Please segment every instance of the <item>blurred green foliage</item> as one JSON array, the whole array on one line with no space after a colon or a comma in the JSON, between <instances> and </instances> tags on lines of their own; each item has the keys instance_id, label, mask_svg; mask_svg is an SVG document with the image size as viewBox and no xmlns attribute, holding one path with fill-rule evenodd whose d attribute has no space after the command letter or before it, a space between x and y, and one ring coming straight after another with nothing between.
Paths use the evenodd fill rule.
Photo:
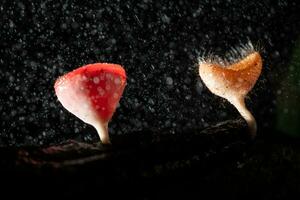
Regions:
<instances>
[{"instance_id":1,"label":"blurred green foliage","mask_svg":"<svg viewBox=\"0 0 300 200\"><path fill-rule=\"evenodd\" d=\"M280 88L276 91L277 97L277 129L280 131L292 136L300 137L300 38L296 41L289 64L288 68L288 72L280 85Z\"/></svg>"}]
</instances>

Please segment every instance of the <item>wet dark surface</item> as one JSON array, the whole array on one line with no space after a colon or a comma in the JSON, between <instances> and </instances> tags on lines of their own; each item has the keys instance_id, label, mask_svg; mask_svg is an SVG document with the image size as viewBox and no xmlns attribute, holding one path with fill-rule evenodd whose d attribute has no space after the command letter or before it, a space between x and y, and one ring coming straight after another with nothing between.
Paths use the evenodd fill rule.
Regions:
<instances>
[{"instance_id":1,"label":"wet dark surface","mask_svg":"<svg viewBox=\"0 0 300 200\"><path fill-rule=\"evenodd\" d=\"M251 199L255 198L264 199L284 199L299 195L300 179L299 163L300 147L300 141L280 138L269 140L260 137L252 142L247 136L247 130L242 120L223 122L211 127L184 135L156 134L150 134L145 132L135 133L125 136L116 136L112 138L113 146L104 146L100 143L90 144L73 141L67 141L59 145L44 147L0 148L1 162L1 183L2 195L7 194L12 197L23 197L45 196L53 198L58 197L85 198L100 197L142 199L159 199L172 198L176 199L206 197L220 197L236 199Z\"/></svg>"},{"instance_id":2,"label":"wet dark surface","mask_svg":"<svg viewBox=\"0 0 300 200\"><path fill-rule=\"evenodd\" d=\"M188 134L177 135L164 133L159 134L142 132L116 136L112 138L113 145L104 145L100 143L90 144L73 141L67 141L62 144L45 147L33 146L18 148L0 148L2 173L4 188L11 186L15 190L21 190L23 195L38 194L56 195L74 197L80 196L87 197L97 194L138 198L153 198L159 195L176 195L182 192L170 191L179 187L187 188L184 182L189 182L193 181L200 186L204 184L207 175L220 167L219 164L225 165L229 164L240 165L236 162L244 160L246 150L252 145L247 135L247 128L242 120L227 121L206 129Z\"/></svg>"}]
</instances>

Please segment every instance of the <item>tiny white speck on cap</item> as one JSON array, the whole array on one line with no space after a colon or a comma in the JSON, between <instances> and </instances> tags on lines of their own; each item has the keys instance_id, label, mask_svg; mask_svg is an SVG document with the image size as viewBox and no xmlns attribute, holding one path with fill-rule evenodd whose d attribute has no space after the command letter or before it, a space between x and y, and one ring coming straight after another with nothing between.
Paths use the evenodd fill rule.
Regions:
<instances>
[{"instance_id":1,"label":"tiny white speck on cap","mask_svg":"<svg viewBox=\"0 0 300 200\"><path fill-rule=\"evenodd\" d=\"M114 93L113 96L116 100L118 98L118 94L116 93Z\"/></svg>"},{"instance_id":2,"label":"tiny white speck on cap","mask_svg":"<svg viewBox=\"0 0 300 200\"><path fill-rule=\"evenodd\" d=\"M110 85L106 85L105 90L109 91L111 88L111 86Z\"/></svg>"},{"instance_id":3,"label":"tiny white speck on cap","mask_svg":"<svg viewBox=\"0 0 300 200\"><path fill-rule=\"evenodd\" d=\"M105 90L100 87L98 87L97 90L99 94L101 97L105 94Z\"/></svg>"},{"instance_id":4,"label":"tiny white speck on cap","mask_svg":"<svg viewBox=\"0 0 300 200\"><path fill-rule=\"evenodd\" d=\"M88 80L86 79L88 78L84 75L80 78L84 81Z\"/></svg>"},{"instance_id":5,"label":"tiny white speck on cap","mask_svg":"<svg viewBox=\"0 0 300 200\"><path fill-rule=\"evenodd\" d=\"M100 76L100 80L104 80L105 77L104 74L101 74Z\"/></svg>"},{"instance_id":6,"label":"tiny white speck on cap","mask_svg":"<svg viewBox=\"0 0 300 200\"><path fill-rule=\"evenodd\" d=\"M94 77L93 80L94 83L97 84L101 81L100 80L98 77Z\"/></svg>"},{"instance_id":7,"label":"tiny white speck on cap","mask_svg":"<svg viewBox=\"0 0 300 200\"><path fill-rule=\"evenodd\" d=\"M116 79L115 77L114 83L117 85L119 85L121 82L120 78L118 76Z\"/></svg>"},{"instance_id":8,"label":"tiny white speck on cap","mask_svg":"<svg viewBox=\"0 0 300 200\"><path fill-rule=\"evenodd\" d=\"M87 103L83 104L84 109L85 108L88 108L90 106L88 105L90 104Z\"/></svg>"},{"instance_id":9,"label":"tiny white speck on cap","mask_svg":"<svg viewBox=\"0 0 300 200\"><path fill-rule=\"evenodd\" d=\"M106 74L106 78L107 80L112 79L112 75L110 74Z\"/></svg>"}]
</instances>

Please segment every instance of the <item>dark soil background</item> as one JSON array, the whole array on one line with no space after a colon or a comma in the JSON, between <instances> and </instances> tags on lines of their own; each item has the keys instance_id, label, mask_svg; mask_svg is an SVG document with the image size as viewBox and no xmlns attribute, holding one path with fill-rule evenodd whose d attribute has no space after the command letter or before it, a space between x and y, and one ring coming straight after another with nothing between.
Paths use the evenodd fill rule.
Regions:
<instances>
[{"instance_id":1,"label":"dark soil background","mask_svg":"<svg viewBox=\"0 0 300 200\"><path fill-rule=\"evenodd\" d=\"M21 190L29 196L39 192L46 194L70 196L99 194L111 187L133 196L129 191L135 191L139 199L158 198L161 193L168 197L181 197L205 194L226 194L232 198L243 197L261 197L265 199L282 199L294 194L299 195L299 171L300 89L300 4L296 1L250 1L238 0L216 1L78 1L74 0L40 1L18 1L2 0L0 4L0 134L1 174L6 177L2 191ZM65 110L56 99L53 88L54 81L61 75L80 66L96 62L109 62L121 64L127 70L128 82L119 106L109 126L109 131L115 143L113 147L103 147L98 141L96 131ZM203 84L198 75L197 63L199 57L210 54L222 56L231 48L237 49L249 41L260 51L264 60L263 72L247 101L247 105L257 119L259 132L257 140L251 142L246 138L245 123L235 123L240 114L227 102L211 94ZM105 174L98 169L112 169ZM54 148L51 155L47 148ZM32 180L34 184L27 184Z\"/></svg>"}]
</instances>

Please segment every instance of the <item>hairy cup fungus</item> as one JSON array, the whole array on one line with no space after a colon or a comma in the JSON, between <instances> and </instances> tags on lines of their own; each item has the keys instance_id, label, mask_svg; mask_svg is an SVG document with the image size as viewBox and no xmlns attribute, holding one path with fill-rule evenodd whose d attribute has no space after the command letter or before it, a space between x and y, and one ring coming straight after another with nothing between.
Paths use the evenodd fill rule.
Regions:
<instances>
[{"instance_id":1,"label":"hairy cup fungus","mask_svg":"<svg viewBox=\"0 0 300 200\"><path fill-rule=\"evenodd\" d=\"M108 144L110 141L108 131L108 124L115 110L120 99L126 84L126 74L124 69L120 65L105 63L96 63L94 64L90 64L76 69L57 79L54 86L56 95L63 106L70 112L86 123L87 123L95 127L103 144Z\"/></svg>"},{"instance_id":2,"label":"hairy cup fungus","mask_svg":"<svg viewBox=\"0 0 300 200\"><path fill-rule=\"evenodd\" d=\"M250 43L247 48L242 49L244 53L243 58L239 60L232 63L226 64L220 64L220 62L208 61L202 60L199 64L199 74L201 78L209 90L216 95L226 99L232 104L233 104L242 116L246 121L248 125L251 136L253 139L256 135L257 127L255 118L253 116L246 107L244 99L248 92L252 89L256 82L261 72L262 68L262 59L259 53L253 50L253 47Z\"/></svg>"}]
</instances>

